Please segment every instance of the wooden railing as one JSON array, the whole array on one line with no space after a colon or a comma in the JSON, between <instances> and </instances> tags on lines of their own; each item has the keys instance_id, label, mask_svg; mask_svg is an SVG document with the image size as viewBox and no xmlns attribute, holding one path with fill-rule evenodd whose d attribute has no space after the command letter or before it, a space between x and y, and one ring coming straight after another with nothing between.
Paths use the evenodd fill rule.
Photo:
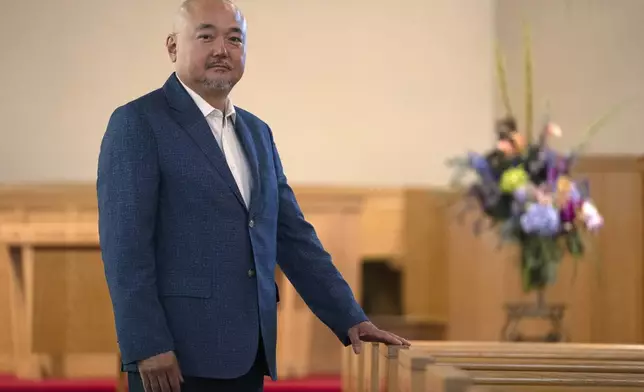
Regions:
<instances>
[{"instance_id":1,"label":"wooden railing","mask_svg":"<svg viewBox=\"0 0 644 392\"><path fill-rule=\"evenodd\" d=\"M420 342L413 342L409 349L379 344L366 344L360 355L355 355L347 349L343 365L343 392L471 392L475 391L558 392L579 392L583 391L620 392L644 390L644 345L561 344L474 342Z\"/></svg>"}]
</instances>

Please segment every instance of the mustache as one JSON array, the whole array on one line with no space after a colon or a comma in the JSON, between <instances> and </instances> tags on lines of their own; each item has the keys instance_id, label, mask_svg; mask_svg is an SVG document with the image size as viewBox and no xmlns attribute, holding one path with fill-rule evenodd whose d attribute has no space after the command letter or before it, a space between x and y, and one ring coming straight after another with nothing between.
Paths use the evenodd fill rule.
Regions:
<instances>
[{"instance_id":1,"label":"mustache","mask_svg":"<svg viewBox=\"0 0 644 392\"><path fill-rule=\"evenodd\" d=\"M222 67L227 69L230 70L232 69L232 65L226 61L222 60L213 60L215 61L208 62L206 65L206 66L209 70L211 68Z\"/></svg>"}]
</instances>

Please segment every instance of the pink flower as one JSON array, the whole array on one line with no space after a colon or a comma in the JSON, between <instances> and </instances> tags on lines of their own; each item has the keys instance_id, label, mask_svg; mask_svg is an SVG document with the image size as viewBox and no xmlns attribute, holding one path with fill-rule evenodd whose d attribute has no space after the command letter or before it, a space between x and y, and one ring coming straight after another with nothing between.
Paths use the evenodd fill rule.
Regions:
<instances>
[{"instance_id":1,"label":"pink flower","mask_svg":"<svg viewBox=\"0 0 644 392\"><path fill-rule=\"evenodd\" d=\"M591 203L589 201L585 201L581 207L581 211L582 219L586 226L589 231L595 231L601 228L604 222L603 217L599 213L596 207Z\"/></svg>"}]
</instances>

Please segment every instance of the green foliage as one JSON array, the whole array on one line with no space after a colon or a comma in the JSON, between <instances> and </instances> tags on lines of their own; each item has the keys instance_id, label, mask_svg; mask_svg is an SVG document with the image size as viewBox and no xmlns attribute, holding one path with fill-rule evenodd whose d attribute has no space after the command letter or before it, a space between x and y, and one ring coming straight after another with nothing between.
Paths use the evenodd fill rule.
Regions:
<instances>
[{"instance_id":1,"label":"green foliage","mask_svg":"<svg viewBox=\"0 0 644 392\"><path fill-rule=\"evenodd\" d=\"M576 259L583 257L585 249L584 243L578 230L573 229L555 237L547 237L535 235L523 235L518 238L518 242L521 252L522 286L525 292L541 289L556 282L557 276L557 270L565 254L568 253Z\"/></svg>"}]
</instances>

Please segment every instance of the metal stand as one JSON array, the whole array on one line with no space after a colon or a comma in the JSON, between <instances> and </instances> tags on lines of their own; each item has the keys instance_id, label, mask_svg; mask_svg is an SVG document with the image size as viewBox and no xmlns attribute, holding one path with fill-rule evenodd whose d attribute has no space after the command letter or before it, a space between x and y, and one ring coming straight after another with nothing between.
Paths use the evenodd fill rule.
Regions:
<instances>
[{"instance_id":1,"label":"metal stand","mask_svg":"<svg viewBox=\"0 0 644 392\"><path fill-rule=\"evenodd\" d=\"M502 331L501 338L502 341L518 342L525 342L529 341L536 342L561 342L569 340L563 330L563 319L565 311L565 304L546 304L544 290L540 289L537 293L536 303L524 303L510 304L506 305L507 320ZM550 320L552 330L545 335L541 336L525 336L519 332L518 328L520 320L525 319L537 319Z\"/></svg>"}]
</instances>

